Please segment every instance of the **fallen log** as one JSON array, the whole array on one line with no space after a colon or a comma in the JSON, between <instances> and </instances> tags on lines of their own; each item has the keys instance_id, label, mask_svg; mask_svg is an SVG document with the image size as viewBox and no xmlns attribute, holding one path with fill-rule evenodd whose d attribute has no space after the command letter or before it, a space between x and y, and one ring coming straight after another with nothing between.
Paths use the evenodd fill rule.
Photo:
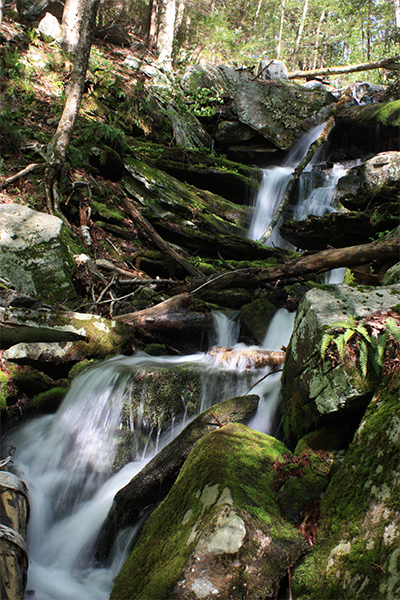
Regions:
<instances>
[{"instance_id":1,"label":"fallen log","mask_svg":"<svg viewBox=\"0 0 400 600\"><path fill-rule=\"evenodd\" d=\"M234 367L239 367L246 369L254 368L259 369L269 366L275 369L277 367L283 364L285 357L285 352L281 351L276 351L241 349L217 347L207 352L207 355L212 356L217 362Z\"/></svg>"},{"instance_id":2,"label":"fallen log","mask_svg":"<svg viewBox=\"0 0 400 600\"><path fill-rule=\"evenodd\" d=\"M200 276L203 274L194 267L174 250L170 245L166 243L149 222L145 219L132 201L125 197L122 201L121 206L132 218L138 226L155 244L158 248L167 254L172 260L178 264L187 272L194 277Z\"/></svg>"},{"instance_id":3,"label":"fallen log","mask_svg":"<svg viewBox=\"0 0 400 600\"><path fill-rule=\"evenodd\" d=\"M196 293L205 288L217 290L239 287L247 288L278 281L284 281L291 278L329 271L336 268L362 264L379 260L400 259L400 237L395 237L387 240L381 240L367 244L334 249L325 250L312 255L302 256L280 265L268 268L249 268L226 272L207 280L192 282L180 282L167 284L169 294L180 294L184 292Z\"/></svg>"},{"instance_id":4,"label":"fallen log","mask_svg":"<svg viewBox=\"0 0 400 600\"><path fill-rule=\"evenodd\" d=\"M28 552L26 542L26 529L29 516L29 509L28 494L26 486L16 475L4 470L0 470L0 518L1 522L0 529L0 588L2 600L23 600L27 580L28 560Z\"/></svg>"},{"instance_id":5,"label":"fallen log","mask_svg":"<svg viewBox=\"0 0 400 600\"><path fill-rule=\"evenodd\" d=\"M319 76L342 74L347 73L358 72L380 68L385 68L391 70L400 70L400 55L394 57L373 62L356 64L338 67L329 67L305 71L296 71L288 73L288 79L292 79L305 78L310 79Z\"/></svg>"},{"instance_id":6,"label":"fallen log","mask_svg":"<svg viewBox=\"0 0 400 600\"><path fill-rule=\"evenodd\" d=\"M194 299L192 295L188 293L177 295L147 309L114 317L114 319L128 324L136 328L148 331L173 331L208 330L213 327L213 317L211 311L202 303Z\"/></svg>"},{"instance_id":7,"label":"fallen log","mask_svg":"<svg viewBox=\"0 0 400 600\"><path fill-rule=\"evenodd\" d=\"M227 400L210 408L199 415L171 442L163 449L124 487L115 495L113 503L98 539L96 554L98 559L103 560L107 558L118 532L127 527L135 525L142 516L142 521L148 514L147 510L150 504L153 508L166 496L173 485L184 463L197 441L207 434L215 430L219 423L226 424L230 422L247 422L257 409L259 399L258 395L247 395Z\"/></svg>"}]
</instances>

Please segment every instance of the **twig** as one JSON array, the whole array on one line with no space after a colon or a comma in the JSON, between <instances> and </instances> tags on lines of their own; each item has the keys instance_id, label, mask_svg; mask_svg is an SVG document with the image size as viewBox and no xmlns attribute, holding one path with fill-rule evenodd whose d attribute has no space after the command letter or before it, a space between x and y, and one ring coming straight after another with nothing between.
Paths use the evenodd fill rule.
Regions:
<instances>
[{"instance_id":1,"label":"twig","mask_svg":"<svg viewBox=\"0 0 400 600\"><path fill-rule=\"evenodd\" d=\"M218 256L221 261L226 268L232 271L235 271L235 267L228 263L222 256L219 250L218 251Z\"/></svg>"},{"instance_id":2,"label":"twig","mask_svg":"<svg viewBox=\"0 0 400 600\"><path fill-rule=\"evenodd\" d=\"M247 391L245 395L246 395L255 387L261 382L269 376L276 373L284 371L282 370L284 369L280 369L278 370L274 370L270 372L265 375L250 387L248 391Z\"/></svg>"},{"instance_id":3,"label":"twig","mask_svg":"<svg viewBox=\"0 0 400 600\"><path fill-rule=\"evenodd\" d=\"M96 304L100 303L105 294L106 294L115 282L115 277L114 275L112 279L99 295L98 299L95 304L98 305Z\"/></svg>"},{"instance_id":4,"label":"twig","mask_svg":"<svg viewBox=\"0 0 400 600\"><path fill-rule=\"evenodd\" d=\"M219 426L219 427L223 427L223 426L222 422L218 419L218 417L212 412L210 413L212 417L216 420Z\"/></svg>"},{"instance_id":5,"label":"twig","mask_svg":"<svg viewBox=\"0 0 400 600\"><path fill-rule=\"evenodd\" d=\"M289 565L288 568L288 576L289 594L289 600L293 600L292 592L291 581L291 569Z\"/></svg>"},{"instance_id":6,"label":"twig","mask_svg":"<svg viewBox=\"0 0 400 600\"><path fill-rule=\"evenodd\" d=\"M233 272L240 272L245 270L243 269L237 269L233 271L228 273L227 272L223 273L212 279L211 279L203 284L201 285L193 291L190 293L194 294L204 287L227 275L231 274Z\"/></svg>"},{"instance_id":7,"label":"twig","mask_svg":"<svg viewBox=\"0 0 400 600\"><path fill-rule=\"evenodd\" d=\"M76 310L89 306L109 303L112 302L118 302L131 296L133 296L140 290L135 290L135 291L118 298L114 297L113 299L109 300L95 301L83 304L79 306ZM148 285L144 287L146 287L151 284L146 284Z\"/></svg>"},{"instance_id":8,"label":"twig","mask_svg":"<svg viewBox=\"0 0 400 600\"><path fill-rule=\"evenodd\" d=\"M10 177L4 180L2 184L2 187L6 186L23 177L33 171L37 169L42 169L46 166L45 165L44 163L32 163L22 170L13 176Z\"/></svg>"},{"instance_id":9,"label":"twig","mask_svg":"<svg viewBox=\"0 0 400 600\"><path fill-rule=\"evenodd\" d=\"M108 292L112 301L110 305L109 313L109 317L112 318L113 314L114 305L115 305L116 298L112 290L108 290L110 291Z\"/></svg>"}]
</instances>

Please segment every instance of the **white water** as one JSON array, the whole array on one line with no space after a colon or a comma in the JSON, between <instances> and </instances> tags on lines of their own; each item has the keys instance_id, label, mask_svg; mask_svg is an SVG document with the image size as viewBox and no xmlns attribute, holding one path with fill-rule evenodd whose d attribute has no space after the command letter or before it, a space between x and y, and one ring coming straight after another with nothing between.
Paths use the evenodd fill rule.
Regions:
<instances>
[{"instance_id":1,"label":"white water","mask_svg":"<svg viewBox=\"0 0 400 600\"><path fill-rule=\"evenodd\" d=\"M324 129L325 123L314 128L300 138L281 166L277 166L264 170L262 183L257 198L253 217L250 226L248 236L250 239L259 240L265 232L279 205L288 184L291 174L301 161L306 155L309 147L317 138ZM279 223L267 241L267 245L272 245L282 247L288 246L287 242L284 241L279 234Z\"/></svg>"},{"instance_id":2,"label":"white water","mask_svg":"<svg viewBox=\"0 0 400 600\"><path fill-rule=\"evenodd\" d=\"M17 448L14 460L15 470L28 485L31 509L31 517L28 528L29 564L27 590L34 590L36 600L102 600L108 598L114 577L122 566L129 548L129 540L120 538L113 550L107 568L100 568L93 562L94 544L117 491L127 483L152 457L152 449L159 450L181 431L188 421L187 417L177 425L173 415L171 428L164 434L154 430L152 440L139 455L138 459L114 474L112 470L118 430L122 427L121 412L124 402L129 400L129 378L137 366L165 367L184 363L201 365L204 370L201 410L227 398L252 392L260 396L259 408L249 424L255 430L271 433L280 395L280 373L271 373L270 368L240 374L240 364L220 365L202 353L179 358L155 358L144 355L114 358L82 375L75 381L57 414L37 418L23 425L7 440ZM303 138L290 154L282 167L277 167L265 173L261 200L257 205L249 236L256 240L264 232L279 203L291 172L305 155L309 146L322 130L322 125ZM282 309L273 318L261 348L269 350L278 350L289 342L295 316ZM238 343L239 325L234 316L220 312L215 315L216 331L212 344L241 349ZM132 417L128 425L133 431L143 425ZM268 243L280 244L276 234ZM226 371L232 374L227 385Z\"/></svg>"},{"instance_id":3,"label":"white water","mask_svg":"<svg viewBox=\"0 0 400 600\"><path fill-rule=\"evenodd\" d=\"M129 380L136 367L165 367L181 364L197 364L204 368L202 410L215 403L236 395L246 394L250 387L269 372L268 368L242 374L237 367L213 363L207 355L200 353L184 357L150 357L143 354L130 357L115 357L82 374L76 379L57 413L36 418L20 426L6 441L17 449L13 459L16 472L28 485L31 511L27 539L30 559L26 599L31 597L29 591L35 591L35 600L105 600L109 596L113 578L119 571L128 553L129 543L122 540L112 553L112 559L106 568L100 568L93 562L94 544L117 491L129 482L151 457L151 453L127 465L117 473L112 472L118 430L122 427L121 414L123 403L129 399ZM260 406L250 425L255 429L270 432L279 397L279 385L280 373L276 373L257 384L252 391L260 396ZM261 348L272 350L278 349L290 339L294 316L283 309L276 313ZM218 314L217 344L237 347L237 325L226 315ZM157 438L159 450L183 429L186 420ZM226 386L227 372L231 373L230 383ZM131 424L133 429L141 426L137 421Z\"/></svg>"}]
</instances>

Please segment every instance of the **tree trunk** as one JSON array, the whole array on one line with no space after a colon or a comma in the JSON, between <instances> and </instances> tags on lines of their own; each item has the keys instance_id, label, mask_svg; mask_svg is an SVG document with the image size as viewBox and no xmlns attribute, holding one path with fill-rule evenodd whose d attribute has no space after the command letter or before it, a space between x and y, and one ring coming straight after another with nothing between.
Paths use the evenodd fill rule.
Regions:
<instances>
[{"instance_id":1,"label":"tree trunk","mask_svg":"<svg viewBox=\"0 0 400 600\"><path fill-rule=\"evenodd\" d=\"M213 317L211 312L201 303L194 301L193 296L189 293L173 296L173 297L147 309L114 317L117 320L126 323L142 330L151 331L207 331L213 327Z\"/></svg>"},{"instance_id":2,"label":"tree trunk","mask_svg":"<svg viewBox=\"0 0 400 600\"><path fill-rule=\"evenodd\" d=\"M155 230L151 224L143 217L132 201L126 198L122 199L122 207L135 221L143 232L150 237L158 248L167 254L171 259L182 267L191 275L197 277L203 274L190 264L171 247L167 244Z\"/></svg>"},{"instance_id":3,"label":"tree trunk","mask_svg":"<svg viewBox=\"0 0 400 600\"><path fill-rule=\"evenodd\" d=\"M157 22L158 4L158 0L149 0L149 9L148 30L146 44L147 49L152 53L155 51L156 44Z\"/></svg>"},{"instance_id":4,"label":"tree trunk","mask_svg":"<svg viewBox=\"0 0 400 600\"><path fill-rule=\"evenodd\" d=\"M239 365L245 369L253 368L260 369L269 366L275 369L283 364L286 355L284 351L253 350L247 349L237 349L216 347L206 353L214 357L218 363L233 365Z\"/></svg>"},{"instance_id":5,"label":"tree trunk","mask_svg":"<svg viewBox=\"0 0 400 600\"><path fill-rule=\"evenodd\" d=\"M282 47L283 30L285 11L285 0L282 0L281 7L281 14L280 27L278 40L277 51L277 59L280 59Z\"/></svg>"},{"instance_id":6,"label":"tree trunk","mask_svg":"<svg viewBox=\"0 0 400 600\"><path fill-rule=\"evenodd\" d=\"M317 65L319 46L319 40L321 33L322 25L325 18L325 8L323 8L318 24L316 35L315 47L314 54L313 69L316 69Z\"/></svg>"},{"instance_id":7,"label":"tree trunk","mask_svg":"<svg viewBox=\"0 0 400 600\"><path fill-rule=\"evenodd\" d=\"M307 71L297 71L289 73L288 78L290 79L305 78L309 79L323 75L332 75L355 72L365 71L380 68L385 68L391 70L400 70L400 55L394 57L373 62L351 65L340 67L330 67L319 69L315 69Z\"/></svg>"},{"instance_id":8,"label":"tree trunk","mask_svg":"<svg viewBox=\"0 0 400 600\"><path fill-rule=\"evenodd\" d=\"M65 104L63 112L56 131L47 148L47 160L44 180L46 193L47 205L50 214L56 214L66 221L60 210L57 186L60 172L66 161L66 155L79 111L84 88L87 68L92 41L94 36L99 0L87 0L83 11L79 36L79 40Z\"/></svg>"},{"instance_id":9,"label":"tree trunk","mask_svg":"<svg viewBox=\"0 0 400 600\"><path fill-rule=\"evenodd\" d=\"M300 45L304 28L305 21L308 9L308 0L305 0L304 4L303 9L302 17L300 22L295 48L293 55L292 62L292 68L294 69L296 64L298 52Z\"/></svg>"},{"instance_id":10,"label":"tree trunk","mask_svg":"<svg viewBox=\"0 0 400 600\"><path fill-rule=\"evenodd\" d=\"M256 27L257 22L259 15L263 0L259 0L255 15L253 23L253 29L257 28Z\"/></svg>"},{"instance_id":11,"label":"tree trunk","mask_svg":"<svg viewBox=\"0 0 400 600\"><path fill-rule=\"evenodd\" d=\"M4 12L5 0L0 0L0 27L1 25Z\"/></svg>"},{"instance_id":12,"label":"tree trunk","mask_svg":"<svg viewBox=\"0 0 400 600\"><path fill-rule=\"evenodd\" d=\"M84 7L84 0L66 0L64 7L62 18L62 38L61 45L64 50L70 52L76 52L79 39L80 26Z\"/></svg>"},{"instance_id":13,"label":"tree trunk","mask_svg":"<svg viewBox=\"0 0 400 600\"><path fill-rule=\"evenodd\" d=\"M183 292L190 292L195 293L204 288L218 290L239 287L253 287L278 281L284 281L293 277L299 277L315 273L321 273L337 268L363 264L377 260L383 260L398 259L400 252L400 237L388 240L382 240L372 243L330 250L325 250L309 256L302 256L277 266L268 268L257 268L241 269L231 272L226 272L208 280L203 281L200 286L196 287L196 283L179 283L168 285L169 293L181 294Z\"/></svg>"},{"instance_id":14,"label":"tree trunk","mask_svg":"<svg viewBox=\"0 0 400 600\"><path fill-rule=\"evenodd\" d=\"M399 30L400 30L400 0L393 0L394 9L395 25L396 29Z\"/></svg>"},{"instance_id":15,"label":"tree trunk","mask_svg":"<svg viewBox=\"0 0 400 600\"><path fill-rule=\"evenodd\" d=\"M173 49L174 33L176 10L176 0L163 0L163 9L160 21L156 45L157 60L158 64L168 71L172 70L172 53Z\"/></svg>"}]
</instances>

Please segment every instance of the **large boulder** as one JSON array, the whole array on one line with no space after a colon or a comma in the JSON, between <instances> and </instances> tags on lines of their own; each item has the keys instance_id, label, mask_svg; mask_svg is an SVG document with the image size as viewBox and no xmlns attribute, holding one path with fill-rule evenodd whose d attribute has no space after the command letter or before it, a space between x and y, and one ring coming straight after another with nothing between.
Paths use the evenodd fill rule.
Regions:
<instances>
[{"instance_id":1,"label":"large boulder","mask_svg":"<svg viewBox=\"0 0 400 600\"><path fill-rule=\"evenodd\" d=\"M396 100L391 102L386 102L375 104L370 104L346 108L335 116L336 128L336 132L340 134L342 141L343 147L348 148L351 156L364 156L370 152L381 152L389 150L400 150L399 128L400 122L400 100Z\"/></svg>"},{"instance_id":2,"label":"large boulder","mask_svg":"<svg viewBox=\"0 0 400 600\"><path fill-rule=\"evenodd\" d=\"M308 89L296 83L289 83L279 79L261 80L245 70L236 70L225 65L214 66L205 64L191 66L185 74L182 83L185 91L194 95L204 88L213 90L223 98L229 97L233 100L232 111L240 122L246 125L279 148L285 150L290 149L293 145L304 121L327 105L333 102L334 98L324 89Z\"/></svg>"},{"instance_id":3,"label":"large boulder","mask_svg":"<svg viewBox=\"0 0 400 600\"><path fill-rule=\"evenodd\" d=\"M322 359L321 348L322 338L327 327L339 321L347 321L350 316L359 319L364 319L379 311L383 312L400 303L400 287L395 285L384 287L352 287L345 285L335 285L325 289L314 289L307 292L300 304L296 314L293 333L287 351L282 380L282 398L284 410L284 427L288 445L293 446L305 434L331 421L344 417L360 416L368 403L379 380L372 366L368 371L368 377L363 376L360 366L353 355L345 354L344 360L333 358L328 353ZM382 322L386 318L383 313Z\"/></svg>"},{"instance_id":4,"label":"large boulder","mask_svg":"<svg viewBox=\"0 0 400 600\"><path fill-rule=\"evenodd\" d=\"M340 598L350 600L361 598L365 600L391 600L400 596L400 464L399 460L400 450L400 379L398 375L386 378L368 408L341 465L338 466L321 502L319 528L315 544L303 563L294 570L292 581L293 597L299 600Z\"/></svg>"},{"instance_id":5,"label":"large boulder","mask_svg":"<svg viewBox=\"0 0 400 600\"><path fill-rule=\"evenodd\" d=\"M271 464L282 454L288 452L284 445L272 437L253 431L244 425L231 423L204 437L198 442L186 461L177 480L167 497L148 519L134 548L117 577L111 595L112 600L177 598L276 598L280 583L290 568L306 550L304 540L292 524L280 516L274 485L275 473Z\"/></svg>"},{"instance_id":6,"label":"large boulder","mask_svg":"<svg viewBox=\"0 0 400 600\"><path fill-rule=\"evenodd\" d=\"M100 558L107 557L119 532L129 526L134 526L147 507L161 502L166 496L172 487L185 461L197 442L205 435L215 430L219 423L247 422L257 409L259 398L256 394L229 399L213 406L199 415L188 424L179 435L164 448L123 488L116 495L99 538L97 546L97 553Z\"/></svg>"},{"instance_id":7,"label":"large boulder","mask_svg":"<svg viewBox=\"0 0 400 600\"><path fill-rule=\"evenodd\" d=\"M70 300L76 299L76 292L72 282L71 276L75 263L68 247L68 233L62 221L58 217L35 211L23 205L15 204L2 204L0 208L0 271L3 277L7 278L16 290L28 295L33 295L44 301L61 303Z\"/></svg>"}]
</instances>

